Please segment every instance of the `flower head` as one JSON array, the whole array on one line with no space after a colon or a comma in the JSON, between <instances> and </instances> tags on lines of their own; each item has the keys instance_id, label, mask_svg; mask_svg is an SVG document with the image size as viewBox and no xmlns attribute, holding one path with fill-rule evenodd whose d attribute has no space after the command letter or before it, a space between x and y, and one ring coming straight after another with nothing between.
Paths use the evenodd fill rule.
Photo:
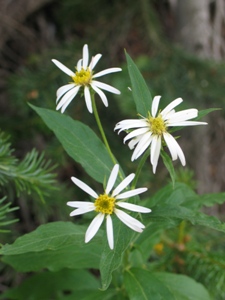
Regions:
<instances>
[{"instance_id":1,"label":"flower head","mask_svg":"<svg viewBox=\"0 0 225 300\"><path fill-rule=\"evenodd\" d=\"M94 202L90 202L72 201L67 203L68 206L75 207L76 209L70 213L70 216L74 216L86 213L91 211L95 211L98 213L93 220L86 231L85 240L86 244L94 237L101 225L106 216L106 227L108 243L110 248L113 250L114 246L113 227L111 215L114 214L126 225L135 231L142 232L145 226L143 224L120 209L121 208L136 212L145 213L149 213L152 211L150 209L137 205L125 202L124 198L126 199L145 192L148 188L139 188L128 191L121 193L131 182L135 176L133 173L126 177L117 187L113 189L115 183L118 175L119 170L119 166L117 163L113 168L109 177L104 193L99 195L91 188L83 182L75 177L71 178L74 183L88 194L93 198L94 198Z\"/></svg>"},{"instance_id":2,"label":"flower head","mask_svg":"<svg viewBox=\"0 0 225 300\"><path fill-rule=\"evenodd\" d=\"M146 118L138 119L132 119L124 120L116 124L115 130L124 131L136 128L132 131L124 138L124 142L131 140L128 144L129 148L134 150L131 159L133 161L142 155L149 146L150 148L150 158L153 168L153 172L155 174L162 145L162 140L166 143L173 161L179 158L183 166L186 164L184 153L174 137L169 132L169 127L184 126L205 125L208 123L188 120L198 117L198 110L193 108L177 112L173 109L183 101L180 97L174 100L161 111L158 111L158 108L161 96L155 96L152 103L151 111Z\"/></svg>"},{"instance_id":3,"label":"flower head","mask_svg":"<svg viewBox=\"0 0 225 300\"><path fill-rule=\"evenodd\" d=\"M56 59L52 59L52 62L60 69L65 73L71 77L72 81L68 84L61 87L57 90L57 97L56 101L57 105L56 110L61 109L62 114L81 88L83 89L86 105L89 112L92 113L91 90L97 93L106 107L108 106L108 101L105 94L102 90L105 90L115 94L120 94L120 91L113 87L107 84L95 80L95 78L100 77L107 74L116 72L121 71L121 68L109 68L95 74L93 70L102 55L100 54L95 55L91 60L88 66L89 56L88 46L84 44L83 51L83 58L78 61L75 72L72 71Z\"/></svg>"}]
</instances>

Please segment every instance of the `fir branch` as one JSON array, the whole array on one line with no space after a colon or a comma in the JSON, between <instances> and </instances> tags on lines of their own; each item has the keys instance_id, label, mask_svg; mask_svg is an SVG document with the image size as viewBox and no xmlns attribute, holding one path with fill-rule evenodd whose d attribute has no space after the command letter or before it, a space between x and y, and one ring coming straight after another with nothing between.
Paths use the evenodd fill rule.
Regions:
<instances>
[{"instance_id":1,"label":"fir branch","mask_svg":"<svg viewBox=\"0 0 225 300\"><path fill-rule=\"evenodd\" d=\"M0 232L3 233L9 232L10 230L1 229L3 228L1 227L7 226L14 223L18 221L18 219L9 219L8 216L9 213L14 211L18 209L18 207L10 207L11 203L3 204L3 203L6 199L6 197L2 197L4 198L0 199Z\"/></svg>"}]
</instances>

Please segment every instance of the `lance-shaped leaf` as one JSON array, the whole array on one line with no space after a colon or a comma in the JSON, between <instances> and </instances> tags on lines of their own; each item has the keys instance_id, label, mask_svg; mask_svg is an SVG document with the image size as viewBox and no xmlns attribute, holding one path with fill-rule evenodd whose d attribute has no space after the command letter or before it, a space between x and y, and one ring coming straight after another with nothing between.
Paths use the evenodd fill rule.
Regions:
<instances>
[{"instance_id":1,"label":"lance-shaped leaf","mask_svg":"<svg viewBox=\"0 0 225 300\"><path fill-rule=\"evenodd\" d=\"M134 100L136 105L137 113L138 113L144 116L147 116L148 111L150 111L152 100L151 94L147 85L144 79L136 65L131 58L127 53L125 53L126 55L128 70L131 82L132 92Z\"/></svg>"},{"instance_id":2,"label":"lance-shaped leaf","mask_svg":"<svg viewBox=\"0 0 225 300\"><path fill-rule=\"evenodd\" d=\"M74 120L68 116L59 113L48 109L40 108L30 105L41 117L47 126L53 131L65 150L76 162L80 163L88 174L97 181L104 182L106 176L110 174L113 164L105 147L101 141L94 132L94 131L84 124L78 121Z\"/></svg>"}]
</instances>

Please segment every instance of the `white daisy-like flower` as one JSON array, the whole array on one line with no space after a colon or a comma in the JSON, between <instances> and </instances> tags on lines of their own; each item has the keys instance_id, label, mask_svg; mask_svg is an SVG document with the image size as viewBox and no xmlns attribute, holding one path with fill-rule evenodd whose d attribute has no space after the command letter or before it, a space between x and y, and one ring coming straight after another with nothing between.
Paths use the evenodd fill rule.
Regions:
<instances>
[{"instance_id":1,"label":"white daisy-like flower","mask_svg":"<svg viewBox=\"0 0 225 300\"><path fill-rule=\"evenodd\" d=\"M149 213L152 211L150 209L137 205L125 202L124 198L126 199L145 192L148 188L139 188L131 190L121 193L131 182L135 176L133 173L126 177L117 187L113 189L115 183L118 175L119 170L119 166L117 163L113 168L109 177L104 193L99 195L91 188L83 182L75 177L71 178L74 184L75 184L81 189L94 198L94 202L71 201L66 204L69 206L77 208L69 214L71 216L75 216L83 214L91 211L95 211L98 213L89 226L86 232L85 239L85 243L87 243L94 237L101 225L106 216L106 226L107 238L109 246L112 250L114 247L113 227L111 215L114 214L126 225L135 231L142 232L145 227L142 223L120 209L121 208L136 212L143 213Z\"/></svg>"},{"instance_id":2,"label":"white daisy-like flower","mask_svg":"<svg viewBox=\"0 0 225 300\"><path fill-rule=\"evenodd\" d=\"M121 68L110 68L94 74L93 70L102 55L98 54L92 57L89 65L88 66L89 56L88 45L85 44L83 48L83 58L78 61L75 72L72 71L56 59L52 59L52 62L61 70L72 78L72 82L59 88L56 94L57 98L56 101L57 105L56 110L61 109L62 114L73 99L77 94L81 87L83 88L84 96L87 108L90 113L94 112L93 111L91 97L91 89L99 95L103 103L107 108L108 104L108 101L105 94L102 90L105 90L115 94L120 94L120 91L113 87L107 84L94 80L97 78L107 74L116 72L121 71Z\"/></svg>"},{"instance_id":3,"label":"white daisy-like flower","mask_svg":"<svg viewBox=\"0 0 225 300\"><path fill-rule=\"evenodd\" d=\"M174 108L180 104L183 101L180 97L174 100L161 111L158 111L158 108L161 96L155 96L152 103L151 112L148 112L148 117L140 119L132 119L124 120L116 124L115 130L123 131L125 131L136 128L132 131L124 138L124 142L130 140L128 144L129 148L134 150L131 159L133 161L142 155L149 146L150 148L150 160L153 167L153 172L155 174L162 145L163 140L166 144L173 160L180 159L182 166L186 164L184 153L174 137L168 132L170 127L185 126L205 125L208 123L188 120L198 117L198 110L193 108L175 112Z\"/></svg>"}]
</instances>

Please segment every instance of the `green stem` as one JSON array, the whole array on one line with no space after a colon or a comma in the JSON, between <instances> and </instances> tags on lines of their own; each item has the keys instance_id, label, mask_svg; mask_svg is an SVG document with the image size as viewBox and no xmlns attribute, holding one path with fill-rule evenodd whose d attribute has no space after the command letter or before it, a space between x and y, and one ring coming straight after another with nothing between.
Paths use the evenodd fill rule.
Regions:
<instances>
[{"instance_id":1,"label":"green stem","mask_svg":"<svg viewBox=\"0 0 225 300\"><path fill-rule=\"evenodd\" d=\"M100 120L96 105L94 95L94 93L91 93L91 97L93 110L96 121L104 143L111 159L114 164L117 164L117 160L115 158L111 150L108 142L103 128ZM124 179L122 174L119 171L119 175L122 181Z\"/></svg>"},{"instance_id":2,"label":"green stem","mask_svg":"<svg viewBox=\"0 0 225 300\"><path fill-rule=\"evenodd\" d=\"M180 224L179 226L178 241L179 244L182 244L184 241L185 230L186 222L184 219Z\"/></svg>"},{"instance_id":3,"label":"green stem","mask_svg":"<svg viewBox=\"0 0 225 300\"><path fill-rule=\"evenodd\" d=\"M132 184L132 188L133 190L136 186L140 173L146 160L149 155L149 153L147 150L142 157L137 168L135 175L135 177Z\"/></svg>"}]
</instances>

